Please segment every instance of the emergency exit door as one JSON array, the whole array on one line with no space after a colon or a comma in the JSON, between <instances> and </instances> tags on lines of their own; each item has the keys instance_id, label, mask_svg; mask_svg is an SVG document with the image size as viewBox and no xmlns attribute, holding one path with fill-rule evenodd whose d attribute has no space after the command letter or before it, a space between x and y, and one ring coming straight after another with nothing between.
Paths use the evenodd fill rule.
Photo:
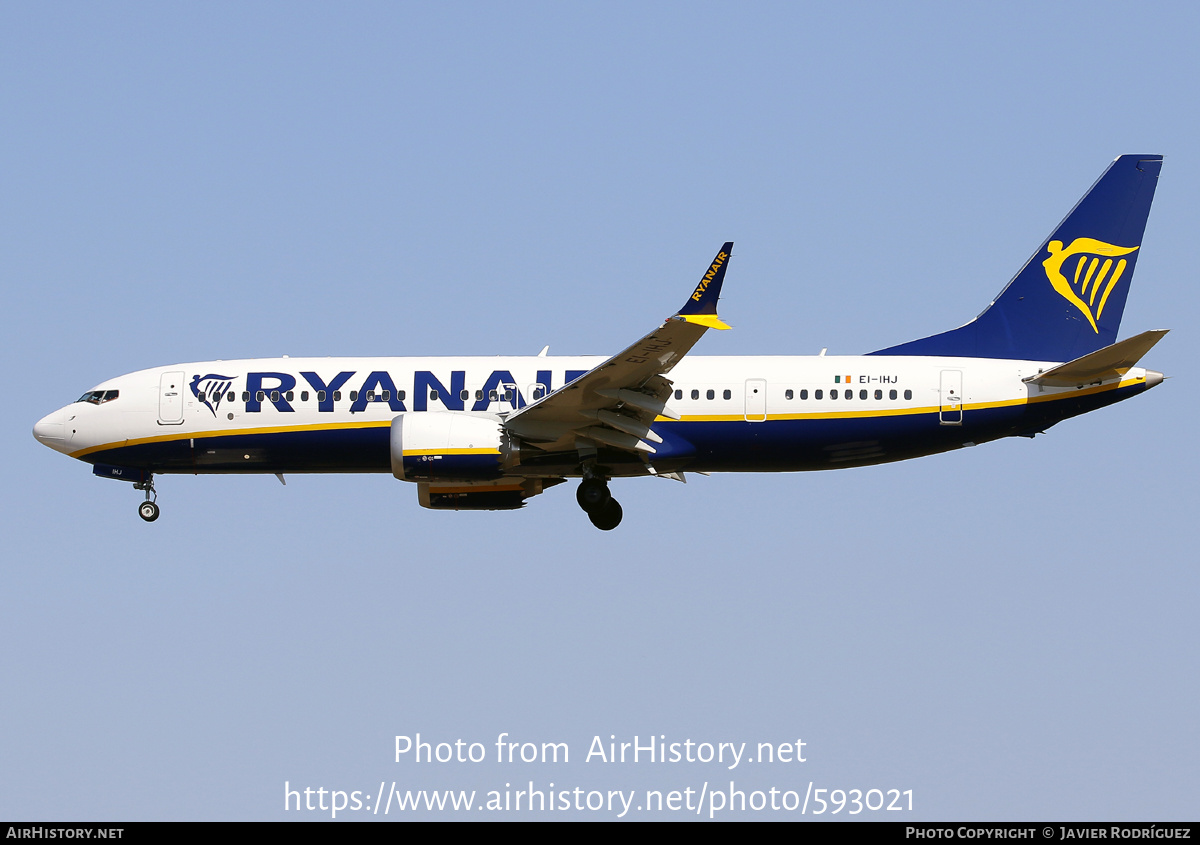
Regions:
<instances>
[{"instance_id":1,"label":"emergency exit door","mask_svg":"<svg viewBox=\"0 0 1200 845\"><path fill-rule=\"evenodd\" d=\"M760 379L750 379L745 382L745 420L752 422L766 421L766 393L767 381Z\"/></svg>"}]
</instances>

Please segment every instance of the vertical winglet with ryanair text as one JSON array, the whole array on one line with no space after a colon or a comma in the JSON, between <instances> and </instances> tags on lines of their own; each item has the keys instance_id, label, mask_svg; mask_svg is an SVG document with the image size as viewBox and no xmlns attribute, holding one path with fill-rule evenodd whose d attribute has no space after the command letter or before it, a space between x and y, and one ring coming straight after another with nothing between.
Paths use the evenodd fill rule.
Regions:
<instances>
[{"instance_id":1,"label":"vertical winglet with ryanair text","mask_svg":"<svg viewBox=\"0 0 1200 845\"><path fill-rule=\"evenodd\" d=\"M734 242L726 242L713 260L691 296L677 314L675 318L703 326L707 328L726 329L732 328L717 317L717 304Z\"/></svg>"}]
</instances>

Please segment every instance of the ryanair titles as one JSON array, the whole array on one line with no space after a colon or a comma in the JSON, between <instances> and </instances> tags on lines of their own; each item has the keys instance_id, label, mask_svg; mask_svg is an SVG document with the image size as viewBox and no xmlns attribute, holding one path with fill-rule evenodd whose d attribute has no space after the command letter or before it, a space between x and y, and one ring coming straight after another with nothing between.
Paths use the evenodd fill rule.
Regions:
<instances>
[{"instance_id":1,"label":"ryanair titles","mask_svg":"<svg viewBox=\"0 0 1200 845\"><path fill-rule=\"evenodd\" d=\"M724 263L728 259L728 254L723 252L719 252L709 270L701 280L691 298L691 300L698 302L703 298L703 295L708 286L719 272Z\"/></svg>"},{"instance_id":2,"label":"ryanair titles","mask_svg":"<svg viewBox=\"0 0 1200 845\"><path fill-rule=\"evenodd\" d=\"M394 412L411 411L426 411L431 401L448 410L489 411L499 407L519 408L546 395L554 389L551 370L538 370L534 384L521 384L509 370L496 370L480 381L473 379L469 389L466 370L451 370L447 383L430 371L417 370L413 373L411 397L388 371L378 370L363 375L355 371L342 371L331 377L314 371L304 371L297 374L269 371L247 373L240 397L245 413L261 413L265 405L284 413L294 412L299 390L299 401L306 402L313 393L318 412L333 413L339 406L353 414L365 412L373 403L385 404ZM234 376L208 374L193 378L190 388L194 397L214 415L223 401L228 405L236 401L239 393ZM566 370L563 374L563 385L585 374L588 370Z\"/></svg>"}]
</instances>

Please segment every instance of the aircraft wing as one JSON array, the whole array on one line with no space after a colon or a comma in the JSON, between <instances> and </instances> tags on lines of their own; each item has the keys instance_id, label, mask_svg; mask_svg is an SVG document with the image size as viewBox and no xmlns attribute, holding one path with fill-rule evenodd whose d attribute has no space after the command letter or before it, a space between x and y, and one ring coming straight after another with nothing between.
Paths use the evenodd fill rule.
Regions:
<instances>
[{"instance_id":1,"label":"aircraft wing","mask_svg":"<svg viewBox=\"0 0 1200 845\"><path fill-rule=\"evenodd\" d=\"M654 444L663 441L650 427L658 416L680 419L667 405L673 384L665 377L709 328L729 329L717 316L717 304L733 244L725 243L680 311L629 347L558 390L508 416L503 427L524 440L552 452L598 444L648 456L655 454Z\"/></svg>"}]
</instances>

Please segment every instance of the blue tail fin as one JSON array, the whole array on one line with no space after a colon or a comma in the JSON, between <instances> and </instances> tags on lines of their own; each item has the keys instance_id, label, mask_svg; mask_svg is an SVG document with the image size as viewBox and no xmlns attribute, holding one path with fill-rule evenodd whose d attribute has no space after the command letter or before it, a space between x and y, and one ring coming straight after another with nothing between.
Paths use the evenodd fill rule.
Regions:
<instances>
[{"instance_id":1,"label":"blue tail fin","mask_svg":"<svg viewBox=\"0 0 1200 845\"><path fill-rule=\"evenodd\" d=\"M1162 156L1124 155L1115 160L994 301L982 314L962 327L878 351L870 354L1002 358L1048 361L1070 361L1115 342L1162 162Z\"/></svg>"}]
</instances>

